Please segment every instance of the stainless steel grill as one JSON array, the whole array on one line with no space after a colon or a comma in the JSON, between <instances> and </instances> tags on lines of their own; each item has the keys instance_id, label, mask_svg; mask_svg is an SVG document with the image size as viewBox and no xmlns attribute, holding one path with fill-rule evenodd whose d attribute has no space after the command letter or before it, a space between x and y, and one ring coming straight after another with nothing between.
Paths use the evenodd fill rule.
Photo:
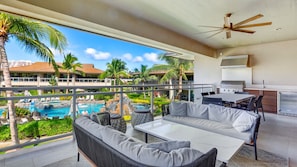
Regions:
<instances>
[{"instance_id":1,"label":"stainless steel grill","mask_svg":"<svg viewBox=\"0 0 297 167\"><path fill-rule=\"evenodd\" d=\"M243 92L243 90L245 86L245 81L236 81L225 80L221 81L220 87L219 89L220 93L230 93L239 92Z\"/></svg>"}]
</instances>

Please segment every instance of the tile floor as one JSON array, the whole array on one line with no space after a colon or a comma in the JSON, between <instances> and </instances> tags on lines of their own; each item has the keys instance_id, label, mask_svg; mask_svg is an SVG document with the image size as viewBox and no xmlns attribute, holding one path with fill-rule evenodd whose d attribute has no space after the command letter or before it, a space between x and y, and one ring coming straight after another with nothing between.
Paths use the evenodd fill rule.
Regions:
<instances>
[{"instance_id":1,"label":"tile floor","mask_svg":"<svg viewBox=\"0 0 297 167\"><path fill-rule=\"evenodd\" d=\"M28 149L22 149L8 154L0 155L0 167L17 167L21 166L30 167L40 167L44 166L49 167L88 167L90 166L86 160L84 160L82 156L81 161L77 162L75 156L77 154L76 143L70 138L56 142L54 142L49 144L43 145ZM291 117L272 114L266 113L266 121L261 121L259 136L258 141L258 148L277 154L281 155L289 158L290 167L297 167L297 117ZM133 130L129 124L128 127L127 134L138 137L140 140L144 140L144 135L138 132ZM156 139L150 138L148 140L154 140Z\"/></svg>"}]
</instances>

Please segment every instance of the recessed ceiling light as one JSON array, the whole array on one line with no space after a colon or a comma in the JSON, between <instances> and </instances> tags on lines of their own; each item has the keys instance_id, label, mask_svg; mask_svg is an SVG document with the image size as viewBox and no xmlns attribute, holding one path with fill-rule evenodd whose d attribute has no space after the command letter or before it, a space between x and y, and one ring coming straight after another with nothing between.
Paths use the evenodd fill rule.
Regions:
<instances>
[{"instance_id":1,"label":"recessed ceiling light","mask_svg":"<svg viewBox=\"0 0 297 167\"><path fill-rule=\"evenodd\" d=\"M282 29L283 28L277 28L274 30L278 31Z\"/></svg>"}]
</instances>

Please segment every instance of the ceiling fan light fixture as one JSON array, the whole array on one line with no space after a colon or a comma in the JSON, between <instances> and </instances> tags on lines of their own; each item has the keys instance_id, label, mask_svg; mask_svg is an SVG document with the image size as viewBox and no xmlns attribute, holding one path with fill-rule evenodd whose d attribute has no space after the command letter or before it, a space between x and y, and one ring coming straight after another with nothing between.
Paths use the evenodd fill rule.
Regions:
<instances>
[{"instance_id":1,"label":"ceiling fan light fixture","mask_svg":"<svg viewBox=\"0 0 297 167\"><path fill-rule=\"evenodd\" d=\"M207 37L210 38L224 31L226 34L226 39L232 38L231 37L231 32L234 31L244 33L252 34L256 32L257 31L245 29L248 28L250 28L263 26L267 26L272 24L272 22L264 22L260 23L248 24L248 23L260 18L264 16L263 14L258 14L254 16L244 20L235 24L233 24L230 20L232 13L227 13L224 17L224 22L223 27L208 26L204 26L202 27L219 28L216 30L207 31L205 32L210 32L217 31L217 32ZM276 30L281 30L281 28L277 28Z\"/></svg>"}]
</instances>

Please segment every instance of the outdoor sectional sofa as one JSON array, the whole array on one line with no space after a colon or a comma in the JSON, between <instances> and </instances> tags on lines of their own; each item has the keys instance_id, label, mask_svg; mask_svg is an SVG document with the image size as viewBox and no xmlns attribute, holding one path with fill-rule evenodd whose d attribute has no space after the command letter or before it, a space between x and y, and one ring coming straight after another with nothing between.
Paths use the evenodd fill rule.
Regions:
<instances>
[{"instance_id":1,"label":"outdoor sectional sofa","mask_svg":"<svg viewBox=\"0 0 297 167\"><path fill-rule=\"evenodd\" d=\"M84 155L89 162L94 166L119 167L133 167L156 166L163 166L161 167L170 166L207 167L214 167L215 165L217 150L214 148L204 154L197 150L190 148L190 141L167 141L155 143L150 143L148 144L133 138L127 136L123 133L108 126L103 126L91 120L90 118L84 116L75 120L73 124L75 134L79 153L78 154L78 162L80 154Z\"/></svg>"},{"instance_id":2,"label":"outdoor sectional sofa","mask_svg":"<svg viewBox=\"0 0 297 167\"><path fill-rule=\"evenodd\" d=\"M172 121L178 123L213 132L232 137L244 140L246 144L254 146L255 154L255 158L257 161L257 147L256 143L258 131L260 123L260 115L249 111L227 107L211 104L199 104L191 102L182 101L178 102L172 102L168 105L163 107L163 119L168 121Z\"/></svg>"}]
</instances>

